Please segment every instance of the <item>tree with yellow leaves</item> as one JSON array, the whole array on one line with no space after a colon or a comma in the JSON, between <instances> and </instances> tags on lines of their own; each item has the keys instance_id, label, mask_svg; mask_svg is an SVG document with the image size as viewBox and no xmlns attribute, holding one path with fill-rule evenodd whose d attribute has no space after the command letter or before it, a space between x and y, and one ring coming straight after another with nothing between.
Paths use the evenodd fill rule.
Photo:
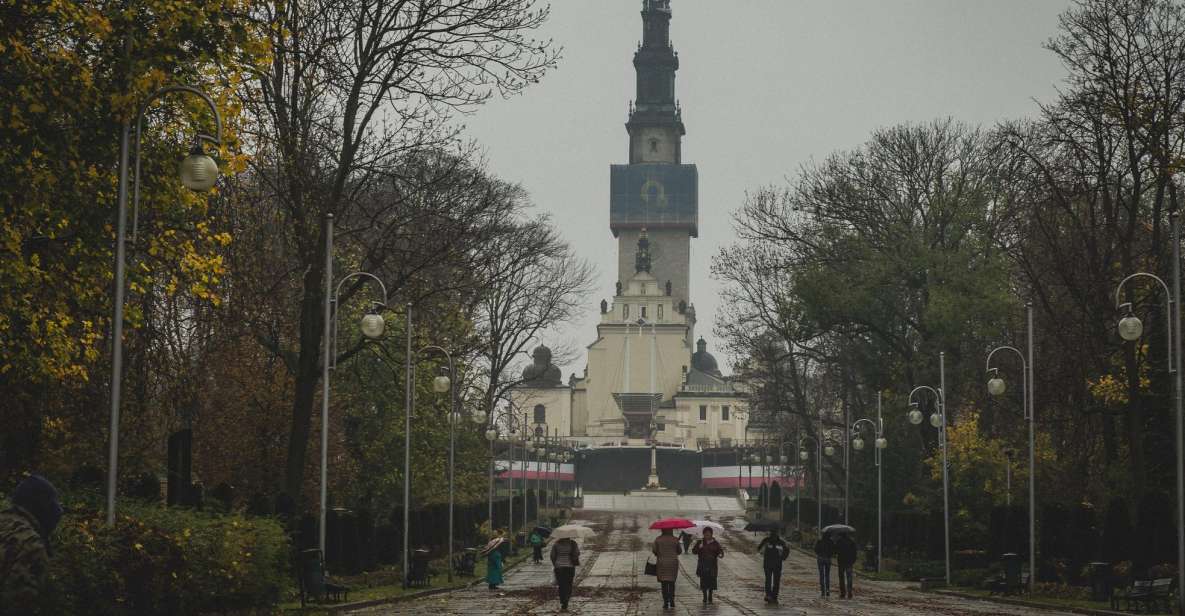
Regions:
<instances>
[{"instance_id":1,"label":"tree with yellow leaves","mask_svg":"<svg viewBox=\"0 0 1185 616\"><path fill-rule=\"evenodd\" d=\"M165 1L48 0L5 4L0 10L0 117L0 208L0 359L0 389L6 400L0 419L7 428L0 452L0 474L36 461L43 426L48 422L58 430L86 431L95 442L105 389L100 381L109 341L114 228L120 127L150 93L166 84L194 84L213 94L227 122L226 147L220 154L229 173L241 168L244 162L234 155L239 112L226 93L240 81L245 68L258 62L267 46L243 16L248 0L200 0L184 3ZM207 120L190 101L172 100L149 111L144 130L139 243L129 246L129 323L134 329L148 319L142 299L146 293L189 294L202 301L216 302L215 285L224 272L219 252L231 239L212 217L206 199L180 187L176 168L188 145L184 137ZM81 421L61 423L64 412Z\"/></svg>"}]
</instances>

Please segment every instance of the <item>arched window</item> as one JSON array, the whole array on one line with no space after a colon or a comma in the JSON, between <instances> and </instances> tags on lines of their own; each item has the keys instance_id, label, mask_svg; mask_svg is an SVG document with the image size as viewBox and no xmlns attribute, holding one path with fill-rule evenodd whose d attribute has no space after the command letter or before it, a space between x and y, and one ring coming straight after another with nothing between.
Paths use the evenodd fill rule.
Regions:
<instances>
[{"instance_id":1,"label":"arched window","mask_svg":"<svg viewBox=\"0 0 1185 616\"><path fill-rule=\"evenodd\" d=\"M545 436L544 430L542 426L536 426L534 432L535 436L538 438Z\"/></svg>"},{"instance_id":2,"label":"arched window","mask_svg":"<svg viewBox=\"0 0 1185 616\"><path fill-rule=\"evenodd\" d=\"M658 141L659 140L651 138L649 144L650 142L650 151L653 152L657 152L658 150Z\"/></svg>"},{"instance_id":3,"label":"arched window","mask_svg":"<svg viewBox=\"0 0 1185 616\"><path fill-rule=\"evenodd\" d=\"M541 404L534 405L534 423L541 424L546 423L546 410L545 406ZM536 428L537 433L541 428Z\"/></svg>"}]
</instances>

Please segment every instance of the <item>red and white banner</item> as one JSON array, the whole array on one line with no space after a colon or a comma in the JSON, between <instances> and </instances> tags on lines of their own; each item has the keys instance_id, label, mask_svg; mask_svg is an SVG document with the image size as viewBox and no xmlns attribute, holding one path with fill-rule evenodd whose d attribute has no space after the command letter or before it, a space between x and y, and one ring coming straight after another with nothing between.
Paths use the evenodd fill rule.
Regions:
<instances>
[{"instance_id":1,"label":"red and white banner","mask_svg":"<svg viewBox=\"0 0 1185 616\"><path fill-rule=\"evenodd\" d=\"M782 490L794 489L798 480L795 476L794 469L779 466L769 467L743 465L739 466L702 467L702 488L759 488L763 483L770 484L776 481Z\"/></svg>"},{"instance_id":2,"label":"red and white banner","mask_svg":"<svg viewBox=\"0 0 1185 616\"><path fill-rule=\"evenodd\" d=\"M495 476L500 479L506 479L511 478L517 480L525 479L532 480L556 480L571 482L575 480L574 465L570 463L550 463L534 461L514 461L512 465L508 460L496 460L495 465Z\"/></svg>"}]
</instances>

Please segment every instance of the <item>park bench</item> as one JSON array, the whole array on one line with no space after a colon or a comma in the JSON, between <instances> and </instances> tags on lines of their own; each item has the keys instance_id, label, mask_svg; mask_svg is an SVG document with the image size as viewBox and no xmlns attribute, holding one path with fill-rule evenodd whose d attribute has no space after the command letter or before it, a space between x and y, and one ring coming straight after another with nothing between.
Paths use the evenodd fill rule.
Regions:
<instances>
[{"instance_id":1,"label":"park bench","mask_svg":"<svg viewBox=\"0 0 1185 616\"><path fill-rule=\"evenodd\" d=\"M310 549L301 552L298 567L298 578L301 602L303 608L310 597L323 602L330 600L341 602L347 600L349 588L329 582L325 575L324 564L320 550Z\"/></svg>"},{"instance_id":2,"label":"park bench","mask_svg":"<svg viewBox=\"0 0 1185 616\"><path fill-rule=\"evenodd\" d=\"M460 554L453 556L453 569L455 573L459 575L472 576L475 574L475 569L477 561L476 556L477 550L473 548L467 548Z\"/></svg>"},{"instance_id":3,"label":"park bench","mask_svg":"<svg viewBox=\"0 0 1185 616\"><path fill-rule=\"evenodd\" d=\"M1140 611L1140 607L1144 606L1149 614L1162 610L1157 609L1163 604L1163 611L1172 612L1173 594L1176 579L1172 578L1158 578L1150 580L1143 580L1151 583L1141 587L1141 592L1125 597L1128 610L1134 603L1136 607L1135 611Z\"/></svg>"},{"instance_id":4,"label":"park bench","mask_svg":"<svg viewBox=\"0 0 1185 616\"><path fill-rule=\"evenodd\" d=\"M1023 593L1028 588L1030 579L1030 573L1025 572L1014 575L1002 575L990 578L984 583L990 594L1003 594L1003 595Z\"/></svg>"},{"instance_id":5,"label":"park bench","mask_svg":"<svg viewBox=\"0 0 1185 616\"><path fill-rule=\"evenodd\" d=\"M1125 609L1131 610L1133 604L1138 606L1140 601L1147 597L1151 590L1152 580L1144 579L1133 580L1129 587L1117 590L1112 594L1111 601L1111 608L1114 610L1120 610L1119 604L1121 600L1125 602Z\"/></svg>"},{"instance_id":6,"label":"park bench","mask_svg":"<svg viewBox=\"0 0 1185 616\"><path fill-rule=\"evenodd\" d=\"M407 584L410 586L429 586L431 582L432 573L429 567L429 556L427 550L418 549L413 553L407 578Z\"/></svg>"}]
</instances>

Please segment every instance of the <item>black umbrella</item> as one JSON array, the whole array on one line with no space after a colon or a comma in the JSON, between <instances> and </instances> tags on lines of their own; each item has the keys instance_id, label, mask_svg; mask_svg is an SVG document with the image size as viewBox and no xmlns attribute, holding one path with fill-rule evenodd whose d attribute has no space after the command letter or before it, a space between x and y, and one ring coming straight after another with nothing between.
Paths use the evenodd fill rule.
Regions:
<instances>
[{"instance_id":1,"label":"black umbrella","mask_svg":"<svg viewBox=\"0 0 1185 616\"><path fill-rule=\"evenodd\" d=\"M760 532L765 532L778 530L779 526L778 522L771 520L757 520L748 522L744 528L745 531Z\"/></svg>"},{"instance_id":2,"label":"black umbrella","mask_svg":"<svg viewBox=\"0 0 1185 616\"><path fill-rule=\"evenodd\" d=\"M544 539L548 538L552 532L551 528L543 526L537 526L531 531L538 534Z\"/></svg>"}]
</instances>

